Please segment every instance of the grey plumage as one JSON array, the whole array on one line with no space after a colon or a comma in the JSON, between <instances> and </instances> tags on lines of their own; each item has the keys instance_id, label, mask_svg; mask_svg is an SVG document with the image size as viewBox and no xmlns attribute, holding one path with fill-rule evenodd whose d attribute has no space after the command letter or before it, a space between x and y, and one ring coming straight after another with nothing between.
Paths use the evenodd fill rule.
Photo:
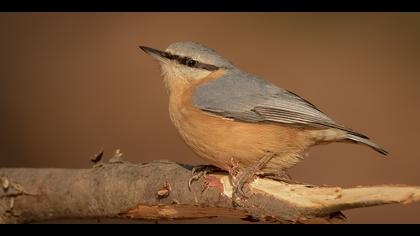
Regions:
<instances>
[{"instance_id":1,"label":"grey plumage","mask_svg":"<svg viewBox=\"0 0 420 236\"><path fill-rule=\"evenodd\" d=\"M204 84L198 86L193 95L193 103L200 109L215 113L223 114L224 116L246 121L253 122L270 121L289 124L302 124L314 127L331 127L343 129L347 129L337 124L313 105L300 97L284 89L278 87L264 80L252 75L236 70L226 72L227 73L219 79L211 80Z\"/></svg>"},{"instance_id":2,"label":"grey plumage","mask_svg":"<svg viewBox=\"0 0 420 236\"><path fill-rule=\"evenodd\" d=\"M245 73L236 69L232 69L220 78L206 82L195 89L193 96L193 104L204 111L245 122L274 122L292 125L298 125L315 128L334 128L346 131L348 134L346 138L349 140L366 144L382 154L386 154L387 152L369 140L367 136L356 132L337 123L327 116L312 104L304 99L293 93L282 88L277 87L269 82L250 74Z\"/></svg>"}]
</instances>

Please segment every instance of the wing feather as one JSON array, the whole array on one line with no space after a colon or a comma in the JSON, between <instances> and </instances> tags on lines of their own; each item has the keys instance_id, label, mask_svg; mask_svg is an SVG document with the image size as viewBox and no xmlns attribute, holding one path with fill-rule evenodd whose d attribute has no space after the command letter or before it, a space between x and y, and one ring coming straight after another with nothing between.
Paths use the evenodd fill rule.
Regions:
<instances>
[{"instance_id":1,"label":"wing feather","mask_svg":"<svg viewBox=\"0 0 420 236\"><path fill-rule=\"evenodd\" d=\"M285 124L292 124L318 128L337 128L363 138L367 137L337 123L322 112L314 105L303 98L294 93L278 87L264 80L252 75L235 70L227 73L220 78L212 80L198 86L195 90L193 96L193 103L202 110L226 117L246 122L262 122L267 121Z\"/></svg>"}]
</instances>

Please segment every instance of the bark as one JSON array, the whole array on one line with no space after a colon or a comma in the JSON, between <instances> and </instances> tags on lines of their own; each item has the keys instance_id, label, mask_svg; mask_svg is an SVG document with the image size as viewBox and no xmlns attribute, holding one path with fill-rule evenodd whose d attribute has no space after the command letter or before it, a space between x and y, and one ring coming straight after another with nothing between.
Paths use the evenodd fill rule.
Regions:
<instances>
[{"instance_id":1,"label":"bark","mask_svg":"<svg viewBox=\"0 0 420 236\"><path fill-rule=\"evenodd\" d=\"M247 188L249 196L237 206L232 204L232 187L229 176L225 173L210 174L193 183L191 190L188 189L188 181L191 176L191 166L168 161L158 161L142 164L135 164L119 161L108 163L99 163L90 169L52 169L6 168L0 169L0 223L27 223L61 219L121 218L151 220L212 218L213 217L230 217L253 221L288 223L342 223L345 218L340 211L352 208L373 206L394 203L408 203L420 200L420 187L393 185L348 188L307 186L299 184L290 184L269 179L257 178Z\"/></svg>"}]
</instances>

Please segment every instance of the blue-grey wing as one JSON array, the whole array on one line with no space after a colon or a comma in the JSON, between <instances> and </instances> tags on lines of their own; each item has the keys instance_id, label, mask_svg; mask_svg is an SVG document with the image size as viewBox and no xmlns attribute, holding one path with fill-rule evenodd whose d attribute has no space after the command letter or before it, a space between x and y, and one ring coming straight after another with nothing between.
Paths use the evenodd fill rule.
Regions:
<instances>
[{"instance_id":1,"label":"blue-grey wing","mask_svg":"<svg viewBox=\"0 0 420 236\"><path fill-rule=\"evenodd\" d=\"M265 80L249 74L235 70L228 72L220 78L209 81L196 87L193 94L193 104L197 107L204 111L219 115L224 117L246 122L262 122L266 121L320 128L336 128L353 133L353 131L338 124L309 102L295 94L291 92L276 86Z\"/></svg>"}]
</instances>

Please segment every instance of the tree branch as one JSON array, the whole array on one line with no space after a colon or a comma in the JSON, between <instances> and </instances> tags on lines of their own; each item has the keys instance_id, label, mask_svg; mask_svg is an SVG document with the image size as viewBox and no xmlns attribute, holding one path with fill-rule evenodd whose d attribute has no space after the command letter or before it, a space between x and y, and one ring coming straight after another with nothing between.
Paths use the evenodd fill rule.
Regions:
<instances>
[{"instance_id":1,"label":"tree branch","mask_svg":"<svg viewBox=\"0 0 420 236\"><path fill-rule=\"evenodd\" d=\"M132 164L118 160L113 163L98 163L91 169L50 169L8 168L0 169L1 184L0 195L0 223L27 223L58 219L121 218L154 220L163 219L190 219L220 217L231 217L254 221L264 221L286 223L341 223L345 218L339 211L352 208L363 207L393 203L408 203L420 200L420 187L414 187L399 185L348 188L332 187L318 187L284 183L273 180L257 178L249 186L250 197L238 207L232 207L232 186L226 173L212 174L193 183L191 192L187 189L192 167L168 161L157 161L145 164Z\"/></svg>"}]
</instances>

